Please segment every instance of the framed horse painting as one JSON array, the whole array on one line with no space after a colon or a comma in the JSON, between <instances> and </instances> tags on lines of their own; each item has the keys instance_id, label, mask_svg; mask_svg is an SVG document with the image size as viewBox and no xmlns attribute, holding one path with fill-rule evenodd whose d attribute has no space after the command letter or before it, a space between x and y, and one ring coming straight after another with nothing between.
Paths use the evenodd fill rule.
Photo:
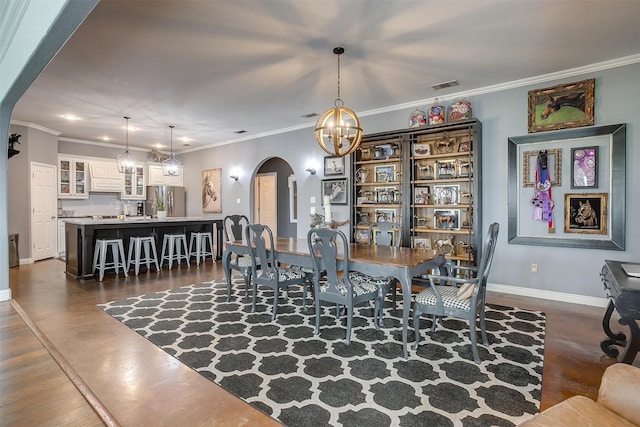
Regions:
<instances>
[{"instance_id":1,"label":"framed horse painting","mask_svg":"<svg viewBox=\"0 0 640 427\"><path fill-rule=\"evenodd\" d=\"M599 234L607 234L607 193L582 193L578 194L568 193L565 194L564 231L568 233Z\"/></svg>"},{"instance_id":2,"label":"framed horse painting","mask_svg":"<svg viewBox=\"0 0 640 427\"><path fill-rule=\"evenodd\" d=\"M528 133L543 131L570 128L594 125L594 95L595 79L589 79L578 82L558 85L547 88L529 91L528 96Z\"/></svg>"}]
</instances>

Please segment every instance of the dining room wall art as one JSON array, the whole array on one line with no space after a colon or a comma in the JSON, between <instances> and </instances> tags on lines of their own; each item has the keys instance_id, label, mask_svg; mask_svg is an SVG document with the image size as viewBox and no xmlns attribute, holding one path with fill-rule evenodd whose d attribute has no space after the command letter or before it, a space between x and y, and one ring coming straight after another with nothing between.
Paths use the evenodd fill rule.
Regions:
<instances>
[{"instance_id":1,"label":"dining room wall art","mask_svg":"<svg viewBox=\"0 0 640 427\"><path fill-rule=\"evenodd\" d=\"M528 133L594 125L594 95L595 79L589 79L578 82L566 84L562 84L547 88L528 91Z\"/></svg>"},{"instance_id":2,"label":"dining room wall art","mask_svg":"<svg viewBox=\"0 0 640 427\"><path fill-rule=\"evenodd\" d=\"M215 169L202 170L202 211L205 213L222 213L221 182L221 168L217 168Z\"/></svg>"}]
</instances>

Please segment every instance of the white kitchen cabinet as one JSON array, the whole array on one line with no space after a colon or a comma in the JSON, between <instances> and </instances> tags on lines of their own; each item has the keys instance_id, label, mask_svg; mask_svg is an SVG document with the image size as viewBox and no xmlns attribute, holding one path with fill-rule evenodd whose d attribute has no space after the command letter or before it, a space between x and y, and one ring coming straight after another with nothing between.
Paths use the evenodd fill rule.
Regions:
<instances>
[{"instance_id":1,"label":"white kitchen cabinet","mask_svg":"<svg viewBox=\"0 0 640 427\"><path fill-rule=\"evenodd\" d=\"M120 197L124 200L144 200L146 196L145 168L142 166L135 166L133 174L124 174L124 186Z\"/></svg>"},{"instance_id":2,"label":"white kitchen cabinet","mask_svg":"<svg viewBox=\"0 0 640 427\"><path fill-rule=\"evenodd\" d=\"M152 186L154 185L183 186L183 173L182 166L180 166L180 170L178 175L174 176L164 176L162 166L159 164L148 164L148 185Z\"/></svg>"},{"instance_id":3,"label":"white kitchen cabinet","mask_svg":"<svg viewBox=\"0 0 640 427\"><path fill-rule=\"evenodd\" d=\"M57 220L58 226L57 249L59 256L64 256L66 250L65 247L65 226L64 219L59 219Z\"/></svg>"},{"instance_id":4,"label":"white kitchen cabinet","mask_svg":"<svg viewBox=\"0 0 640 427\"><path fill-rule=\"evenodd\" d=\"M116 192L121 193L124 188L124 174L118 172L117 166L115 161L96 161L92 160L90 163L91 183L90 190L97 192Z\"/></svg>"},{"instance_id":5,"label":"white kitchen cabinet","mask_svg":"<svg viewBox=\"0 0 640 427\"><path fill-rule=\"evenodd\" d=\"M87 175L88 164L87 160L75 159L68 157L58 157L58 197L68 199L79 199L88 198L89 194L88 190L88 173Z\"/></svg>"}]
</instances>

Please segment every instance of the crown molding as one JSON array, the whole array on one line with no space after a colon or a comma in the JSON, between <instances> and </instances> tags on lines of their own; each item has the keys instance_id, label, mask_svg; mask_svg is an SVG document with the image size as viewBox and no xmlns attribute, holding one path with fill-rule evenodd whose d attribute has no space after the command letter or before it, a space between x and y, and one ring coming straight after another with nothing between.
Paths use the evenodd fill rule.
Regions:
<instances>
[{"instance_id":1,"label":"crown molding","mask_svg":"<svg viewBox=\"0 0 640 427\"><path fill-rule=\"evenodd\" d=\"M58 140L60 142L65 142L81 144L112 148L122 149L126 146L119 144L115 144L111 143L94 141L79 139L64 137L59 137ZM129 148L130 151L151 152L151 149L136 147L130 145Z\"/></svg>"},{"instance_id":2,"label":"crown molding","mask_svg":"<svg viewBox=\"0 0 640 427\"><path fill-rule=\"evenodd\" d=\"M15 121L11 120L10 123L11 125L27 127L28 128L40 131L51 134L57 136L61 135L61 132L56 131L37 124L29 122Z\"/></svg>"}]
</instances>

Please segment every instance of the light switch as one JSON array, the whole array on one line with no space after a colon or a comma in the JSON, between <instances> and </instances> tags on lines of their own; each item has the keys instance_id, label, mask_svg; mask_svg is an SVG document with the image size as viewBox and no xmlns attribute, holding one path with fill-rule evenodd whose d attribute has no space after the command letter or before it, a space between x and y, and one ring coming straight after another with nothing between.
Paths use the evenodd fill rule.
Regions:
<instances>
[{"instance_id":1,"label":"light switch","mask_svg":"<svg viewBox=\"0 0 640 427\"><path fill-rule=\"evenodd\" d=\"M310 203L316 203L316 198L315 196L311 196L310 199Z\"/></svg>"},{"instance_id":2,"label":"light switch","mask_svg":"<svg viewBox=\"0 0 640 427\"><path fill-rule=\"evenodd\" d=\"M241 203L240 198L237 198L236 201L237 204L240 204Z\"/></svg>"}]
</instances>

